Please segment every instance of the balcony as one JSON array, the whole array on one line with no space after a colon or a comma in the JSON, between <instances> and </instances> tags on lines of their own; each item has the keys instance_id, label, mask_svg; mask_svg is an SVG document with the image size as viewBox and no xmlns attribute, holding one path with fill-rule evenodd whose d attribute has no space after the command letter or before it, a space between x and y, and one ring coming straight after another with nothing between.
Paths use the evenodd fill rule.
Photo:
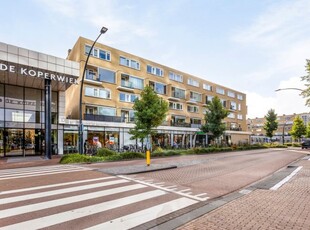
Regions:
<instances>
[{"instance_id":1,"label":"balcony","mask_svg":"<svg viewBox=\"0 0 310 230\"><path fill-rule=\"evenodd\" d=\"M94 121L111 122L125 122L125 117L115 116L102 115L90 114L84 114L84 119L87 120Z\"/></svg>"},{"instance_id":2,"label":"balcony","mask_svg":"<svg viewBox=\"0 0 310 230\"><path fill-rule=\"evenodd\" d=\"M191 128L201 128L202 125L200 124L190 124L191 126Z\"/></svg>"},{"instance_id":3,"label":"balcony","mask_svg":"<svg viewBox=\"0 0 310 230\"><path fill-rule=\"evenodd\" d=\"M121 80L121 85L116 88L119 90L133 92L134 92L133 83L129 81Z\"/></svg>"},{"instance_id":4,"label":"balcony","mask_svg":"<svg viewBox=\"0 0 310 230\"><path fill-rule=\"evenodd\" d=\"M171 122L171 126L180 127L191 127L191 124L190 123L182 122Z\"/></svg>"}]
</instances>

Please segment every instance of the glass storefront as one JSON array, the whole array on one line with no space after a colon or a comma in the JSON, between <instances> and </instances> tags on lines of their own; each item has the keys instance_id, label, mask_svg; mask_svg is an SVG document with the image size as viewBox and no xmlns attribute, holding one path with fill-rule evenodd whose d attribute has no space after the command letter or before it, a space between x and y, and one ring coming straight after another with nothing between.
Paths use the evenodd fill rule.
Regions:
<instances>
[{"instance_id":1,"label":"glass storefront","mask_svg":"<svg viewBox=\"0 0 310 230\"><path fill-rule=\"evenodd\" d=\"M44 151L44 139L45 135L44 128L44 91L39 89L30 88L18 86L0 84L0 156L18 156L39 155L43 155ZM58 102L58 92L52 92L52 124L57 125L58 110L57 112ZM52 153L57 153L57 129L52 129Z\"/></svg>"}]
</instances>

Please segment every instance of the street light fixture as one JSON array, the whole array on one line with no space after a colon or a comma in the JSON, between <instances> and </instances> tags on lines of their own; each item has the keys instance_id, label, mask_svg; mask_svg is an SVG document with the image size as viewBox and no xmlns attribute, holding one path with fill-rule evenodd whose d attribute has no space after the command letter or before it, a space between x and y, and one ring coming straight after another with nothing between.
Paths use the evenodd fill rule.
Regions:
<instances>
[{"instance_id":1,"label":"street light fixture","mask_svg":"<svg viewBox=\"0 0 310 230\"><path fill-rule=\"evenodd\" d=\"M292 90L305 91L299 88L281 88L274 91L276 91L276 92L284 90Z\"/></svg>"},{"instance_id":2,"label":"street light fixture","mask_svg":"<svg viewBox=\"0 0 310 230\"><path fill-rule=\"evenodd\" d=\"M303 92L305 90L303 90L299 88L281 88L274 91L276 91L276 92L284 90L295 90ZM283 145L285 140L284 139L285 126L287 125L287 121L285 121L283 125L282 136L282 143Z\"/></svg>"},{"instance_id":3,"label":"street light fixture","mask_svg":"<svg viewBox=\"0 0 310 230\"><path fill-rule=\"evenodd\" d=\"M104 27L102 27L100 31L100 33L96 39L93 43L88 53L86 61L84 66L83 73L81 79L80 93L79 110L79 130L78 134L79 142L79 153L83 153L83 130L84 128L82 122L82 95L83 91L84 79L86 71L88 61L94 47L97 41L100 37L103 34L107 32L108 28Z\"/></svg>"}]
</instances>

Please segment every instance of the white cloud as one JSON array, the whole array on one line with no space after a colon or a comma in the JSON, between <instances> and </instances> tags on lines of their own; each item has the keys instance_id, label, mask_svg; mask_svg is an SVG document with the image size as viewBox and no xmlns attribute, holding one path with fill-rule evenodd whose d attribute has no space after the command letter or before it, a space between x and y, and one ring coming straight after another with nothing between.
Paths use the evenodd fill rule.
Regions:
<instances>
[{"instance_id":1,"label":"white cloud","mask_svg":"<svg viewBox=\"0 0 310 230\"><path fill-rule=\"evenodd\" d=\"M300 91L296 90L291 90L283 90L276 92L270 97L266 97L258 94L254 92L246 92L247 95L248 113L247 117L249 118L262 117L266 115L269 109L275 109L275 111L278 115L298 113L309 112L309 108L305 104L305 99L300 95ZM287 80L281 81L277 89L294 88L304 89L305 87L303 82L301 82L299 77L294 77Z\"/></svg>"}]
</instances>

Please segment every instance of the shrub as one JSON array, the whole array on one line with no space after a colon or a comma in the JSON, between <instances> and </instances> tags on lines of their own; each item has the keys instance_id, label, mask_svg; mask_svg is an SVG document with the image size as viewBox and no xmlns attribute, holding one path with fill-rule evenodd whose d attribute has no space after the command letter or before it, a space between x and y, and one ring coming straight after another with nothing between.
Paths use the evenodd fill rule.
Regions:
<instances>
[{"instance_id":1,"label":"shrub","mask_svg":"<svg viewBox=\"0 0 310 230\"><path fill-rule=\"evenodd\" d=\"M115 155L117 153L107 148L99 148L96 155L97 156L103 157Z\"/></svg>"},{"instance_id":2,"label":"shrub","mask_svg":"<svg viewBox=\"0 0 310 230\"><path fill-rule=\"evenodd\" d=\"M62 164L79 163L84 163L97 162L104 161L104 158L100 157L94 157L86 155L78 154L67 154L69 155L65 155L60 159L60 163Z\"/></svg>"},{"instance_id":3,"label":"shrub","mask_svg":"<svg viewBox=\"0 0 310 230\"><path fill-rule=\"evenodd\" d=\"M292 146L295 147L301 147L301 144L299 143L292 143Z\"/></svg>"}]
</instances>

